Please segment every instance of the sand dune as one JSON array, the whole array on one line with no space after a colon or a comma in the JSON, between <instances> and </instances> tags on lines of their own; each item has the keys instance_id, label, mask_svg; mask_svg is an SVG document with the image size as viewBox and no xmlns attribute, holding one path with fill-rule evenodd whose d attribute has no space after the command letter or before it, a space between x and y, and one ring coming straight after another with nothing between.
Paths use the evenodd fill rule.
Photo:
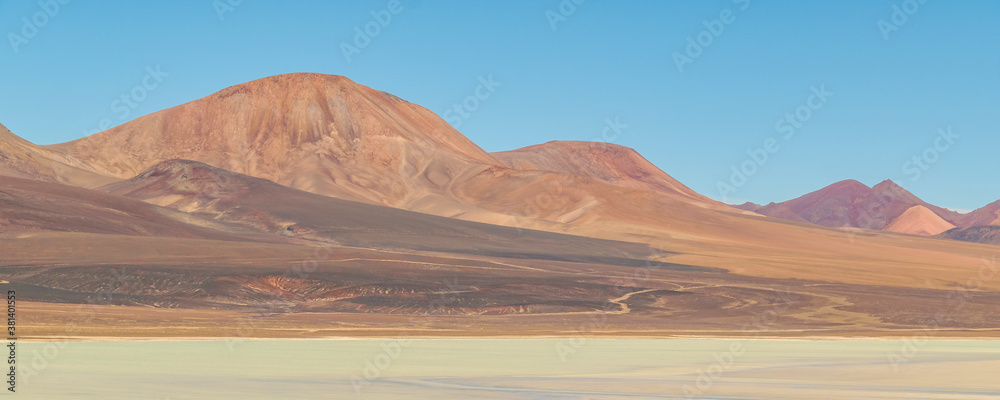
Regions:
<instances>
[{"instance_id":1,"label":"sand dune","mask_svg":"<svg viewBox=\"0 0 1000 400\"><path fill-rule=\"evenodd\" d=\"M933 236L949 230L956 227L945 220L926 207L922 206L915 206L910 208L884 228L885 231L927 236Z\"/></svg>"}]
</instances>

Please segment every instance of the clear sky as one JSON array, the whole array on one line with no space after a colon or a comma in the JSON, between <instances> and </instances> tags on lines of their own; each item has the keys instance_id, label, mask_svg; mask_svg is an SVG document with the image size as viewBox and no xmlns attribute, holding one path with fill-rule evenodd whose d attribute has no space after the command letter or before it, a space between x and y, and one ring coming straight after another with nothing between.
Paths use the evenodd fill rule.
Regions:
<instances>
[{"instance_id":1,"label":"clear sky","mask_svg":"<svg viewBox=\"0 0 1000 400\"><path fill-rule=\"evenodd\" d=\"M34 143L50 144L79 138L107 123L113 125L211 94L227 86L275 74L303 72L338 74L422 105L442 115L474 94L482 79L500 83L481 100L465 103L475 109L448 115L458 129L488 151L508 150L551 140L603 140L629 146L693 189L720 200L766 202L790 199L839 180L856 179L870 185L891 178L931 203L966 211L1000 199L997 182L1000 115L1000 2L988 0L949 2L930 0L775 1L747 0L674 1L549 0L527 1L330 1L188 0L153 2L104 2L65 0L24 1L0 0L0 75L0 123ZM768 144L768 159L747 154ZM949 127L952 139L935 139ZM366 27L377 35L356 38ZM732 166L752 173L734 175ZM358 48L345 56L344 44ZM619 129L608 129L617 118Z\"/></svg>"}]
</instances>

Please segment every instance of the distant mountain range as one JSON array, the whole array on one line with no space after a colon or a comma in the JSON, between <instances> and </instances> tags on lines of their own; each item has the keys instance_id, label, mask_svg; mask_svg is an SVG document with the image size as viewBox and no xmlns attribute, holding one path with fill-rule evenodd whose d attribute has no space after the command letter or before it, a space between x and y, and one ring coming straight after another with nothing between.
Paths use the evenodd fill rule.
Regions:
<instances>
[{"instance_id":1,"label":"distant mountain range","mask_svg":"<svg viewBox=\"0 0 1000 400\"><path fill-rule=\"evenodd\" d=\"M969 213L961 213L927 203L891 180L887 180L871 187L854 180L845 180L797 198L780 203L761 205L749 202L734 207L772 217L838 228L844 227L868 229L927 236L943 235L942 237L988 243L997 243L990 239L991 235L963 234L971 229L985 226L1000 225L1000 200Z\"/></svg>"}]
</instances>

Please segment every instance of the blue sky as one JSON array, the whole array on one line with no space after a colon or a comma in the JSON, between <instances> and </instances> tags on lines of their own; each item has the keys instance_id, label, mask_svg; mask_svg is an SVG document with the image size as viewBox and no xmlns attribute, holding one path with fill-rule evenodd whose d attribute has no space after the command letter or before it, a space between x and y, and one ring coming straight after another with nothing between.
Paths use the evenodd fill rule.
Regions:
<instances>
[{"instance_id":1,"label":"blue sky","mask_svg":"<svg viewBox=\"0 0 1000 400\"><path fill-rule=\"evenodd\" d=\"M957 209L975 209L1000 198L996 182L1000 94L1000 2L983 0L958 2L918 1L765 2L760 0L666 1L549 0L537 1L405 1L390 10L391 1L304 1L214 0L158 2L96 2L51 0L59 9L44 1L0 1L0 30L7 39L0 47L0 122L34 143L49 144L75 139L93 131L204 96L231 85L271 75L294 72L335 73L425 106L442 115L474 94L482 78L501 84L460 121L459 130L488 151L508 150L551 140L605 140L634 148L671 175L703 194L729 201L781 202L842 179L856 179L870 185L891 178L929 202ZM363 48L355 43L356 30L379 22L373 14L392 17ZM346 58L343 44L359 48ZM145 77L158 67L159 79ZM950 140L935 139L949 129ZM829 93L822 102L813 91ZM605 129L617 119L619 129Z\"/></svg>"}]
</instances>

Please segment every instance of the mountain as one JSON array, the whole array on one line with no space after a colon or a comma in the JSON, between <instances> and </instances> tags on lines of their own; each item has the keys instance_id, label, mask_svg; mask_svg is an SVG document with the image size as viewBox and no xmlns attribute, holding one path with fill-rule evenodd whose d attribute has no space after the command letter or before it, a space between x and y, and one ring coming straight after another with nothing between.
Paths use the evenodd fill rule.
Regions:
<instances>
[{"instance_id":1,"label":"mountain","mask_svg":"<svg viewBox=\"0 0 1000 400\"><path fill-rule=\"evenodd\" d=\"M154 166L131 179L104 186L98 190L166 207L280 236L361 248L400 249L527 258L600 261L606 263L642 263L649 254L648 246L470 222L323 196L283 186L270 181L216 168L203 163L186 160L168 160Z\"/></svg>"},{"instance_id":2,"label":"mountain","mask_svg":"<svg viewBox=\"0 0 1000 400\"><path fill-rule=\"evenodd\" d=\"M17 136L4 126L0 124L0 176L6 176L53 182L64 182L75 186L90 187L99 186L116 180L115 178L99 174L71 157L67 157L61 154L43 149Z\"/></svg>"},{"instance_id":3,"label":"mountain","mask_svg":"<svg viewBox=\"0 0 1000 400\"><path fill-rule=\"evenodd\" d=\"M939 233L938 237L955 240L970 242L989 244L1000 245L1000 226L993 225L987 226L976 226L968 228L956 228L940 234Z\"/></svg>"},{"instance_id":4,"label":"mountain","mask_svg":"<svg viewBox=\"0 0 1000 400\"><path fill-rule=\"evenodd\" d=\"M962 222L961 226L966 227L993 225L1000 225L1000 200L964 215L961 220Z\"/></svg>"},{"instance_id":5,"label":"mountain","mask_svg":"<svg viewBox=\"0 0 1000 400\"><path fill-rule=\"evenodd\" d=\"M552 141L546 143L509 151L490 153L494 157L512 169L546 171L576 176L592 178L615 185L630 188L670 193L687 197L697 202L718 204L680 183L651 163L634 150L623 146L600 142Z\"/></svg>"},{"instance_id":6,"label":"mountain","mask_svg":"<svg viewBox=\"0 0 1000 400\"><path fill-rule=\"evenodd\" d=\"M905 204L910 204L922 206L930 210L935 214L952 224L959 225L965 221L965 216L958 212L937 206L926 202L897 184L891 180L886 180L872 187L874 192Z\"/></svg>"},{"instance_id":7,"label":"mountain","mask_svg":"<svg viewBox=\"0 0 1000 400\"><path fill-rule=\"evenodd\" d=\"M883 229L887 231L926 236L933 236L955 228L955 225L948 222L925 206L920 205L916 205L907 210Z\"/></svg>"},{"instance_id":8,"label":"mountain","mask_svg":"<svg viewBox=\"0 0 1000 400\"><path fill-rule=\"evenodd\" d=\"M598 220L623 222L627 226L650 224L650 214L658 217L652 223L675 230L668 221L673 216L694 220L700 218L697 209L729 210L728 206L712 201L685 187L632 150L619 146L578 142L553 143L489 155L429 110L339 76L315 74L290 74L266 78L228 88L210 96L146 116L89 137L44 148L119 179L130 179L164 160L187 159L320 195L485 223L566 232ZM654 195L659 199L642 209L628 206Z\"/></svg>"},{"instance_id":9,"label":"mountain","mask_svg":"<svg viewBox=\"0 0 1000 400\"><path fill-rule=\"evenodd\" d=\"M819 225L831 227L855 227L869 229L882 229L912 205L892 197L880 195L880 193L855 180L845 180L795 199L778 204L785 206L795 214L808 221Z\"/></svg>"},{"instance_id":10,"label":"mountain","mask_svg":"<svg viewBox=\"0 0 1000 400\"><path fill-rule=\"evenodd\" d=\"M432 112L387 93L372 89L340 76L301 73L269 77L231 87L201 99L145 116L106 131L67 143L44 147L48 150L81 160L106 175L128 179L163 161L177 159L200 161L216 167L269 180L291 187L328 196L407 208L427 197L437 197L438 202L449 201L448 187L454 178L473 166L498 165L498 161L463 136Z\"/></svg>"},{"instance_id":11,"label":"mountain","mask_svg":"<svg viewBox=\"0 0 1000 400\"><path fill-rule=\"evenodd\" d=\"M810 222L800 216L792 210L785 204L771 203L765 206L760 206L752 211L756 212L760 214L792 221L801 222Z\"/></svg>"},{"instance_id":12,"label":"mountain","mask_svg":"<svg viewBox=\"0 0 1000 400\"><path fill-rule=\"evenodd\" d=\"M580 142L553 142L489 155L429 110L339 76L289 73L234 86L201 99L142 117L101 133L71 142L41 148L116 179L129 179L162 162L175 159L190 160L320 195L483 223L618 240L639 241L660 246L678 246L677 240L703 241L760 246L772 242L762 236L783 237L789 233L741 216L747 214L701 196L651 164L634 150L615 145ZM865 201L856 201L836 189L777 205L764 206L762 212L801 222L806 221L832 226L862 226L868 216L862 203L879 203L870 189L856 182L850 186L864 192ZM894 203L892 212L872 219L882 228L911 205ZM790 236L782 245L805 240L808 236ZM748 237L746 232L756 232L761 236ZM851 207L840 206L843 197Z\"/></svg>"},{"instance_id":13,"label":"mountain","mask_svg":"<svg viewBox=\"0 0 1000 400\"><path fill-rule=\"evenodd\" d=\"M133 199L108 194L93 190L56 183L0 176L0 233L17 236L34 234L42 232L66 232L95 234L186 238L238 241L288 242L281 238L262 234L239 226L180 212Z\"/></svg>"},{"instance_id":14,"label":"mountain","mask_svg":"<svg viewBox=\"0 0 1000 400\"><path fill-rule=\"evenodd\" d=\"M751 202L745 202L745 203L737 205L733 205L733 207L746 211L756 212L756 210L761 209L762 205Z\"/></svg>"},{"instance_id":15,"label":"mountain","mask_svg":"<svg viewBox=\"0 0 1000 400\"><path fill-rule=\"evenodd\" d=\"M954 227L968 227L1000 223L1000 201L970 213L964 214L927 203L891 180L886 180L870 188L856 180L846 180L831 185L793 200L761 206L750 202L733 207L781 219L809 222L827 227L847 227L900 232L932 236Z\"/></svg>"}]
</instances>

